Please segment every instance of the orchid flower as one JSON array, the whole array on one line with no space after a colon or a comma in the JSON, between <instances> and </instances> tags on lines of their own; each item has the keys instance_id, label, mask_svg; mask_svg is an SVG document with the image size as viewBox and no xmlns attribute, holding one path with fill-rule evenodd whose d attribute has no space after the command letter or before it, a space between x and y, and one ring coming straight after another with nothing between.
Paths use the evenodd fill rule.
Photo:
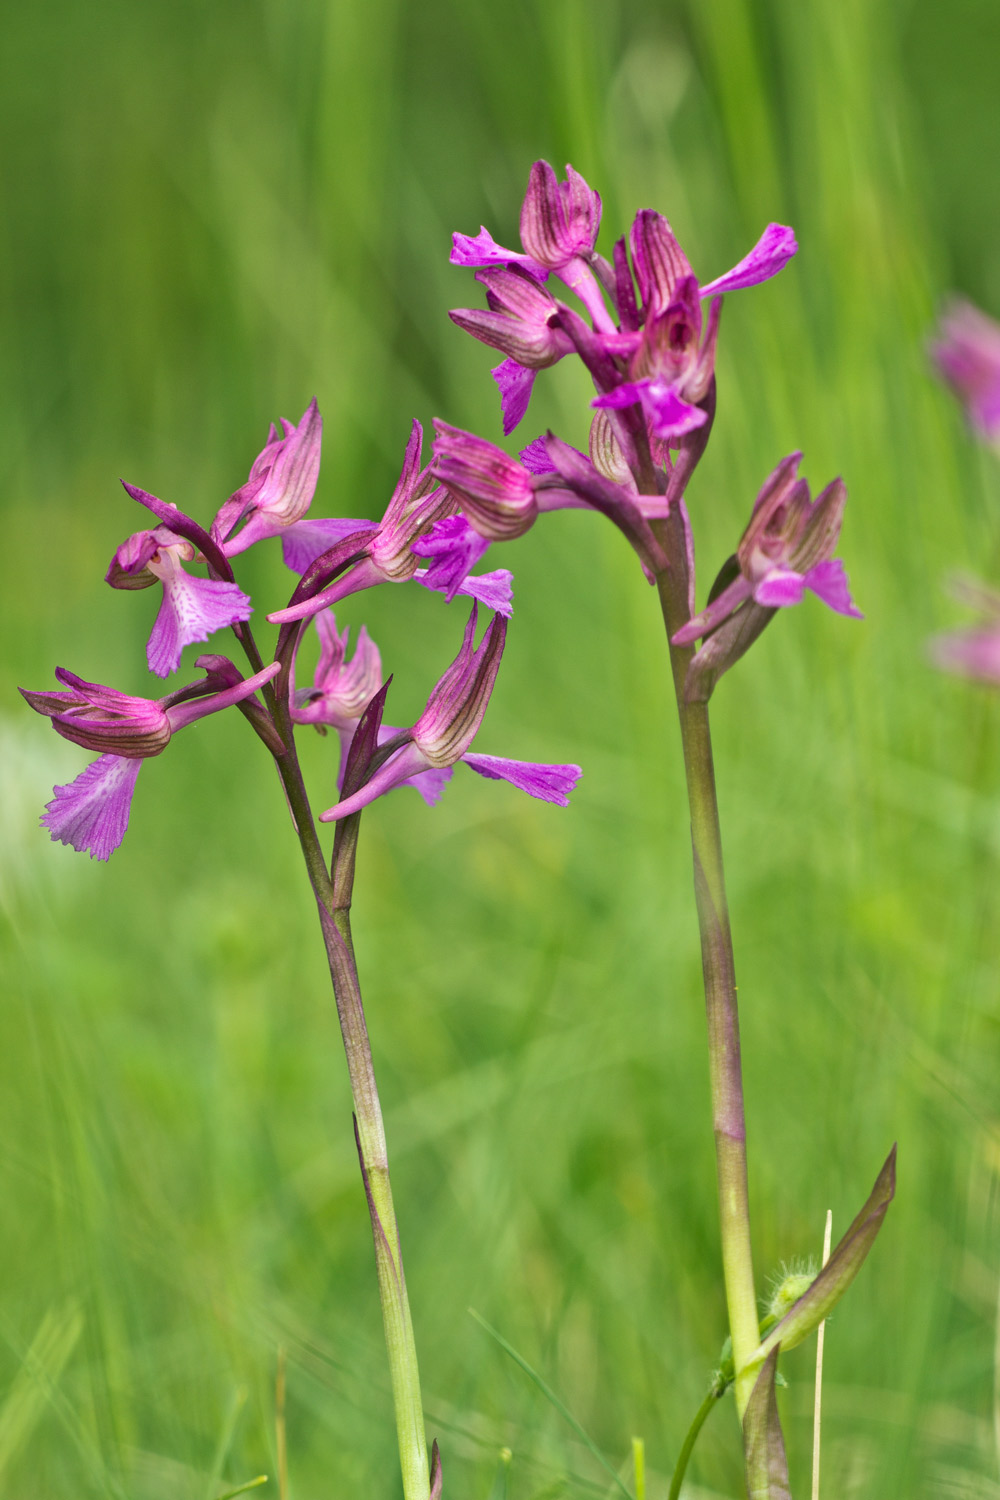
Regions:
<instances>
[{"instance_id":1,"label":"orchid flower","mask_svg":"<svg viewBox=\"0 0 1000 1500\"><path fill-rule=\"evenodd\" d=\"M1000 441L1000 325L968 302L956 300L946 311L941 321L939 337L931 346L931 353L942 375L962 402L969 421L982 437L991 442Z\"/></svg>"},{"instance_id":2,"label":"orchid flower","mask_svg":"<svg viewBox=\"0 0 1000 1500\"><path fill-rule=\"evenodd\" d=\"M314 617L321 647L312 688L299 689L294 693L292 713L295 722L312 724L323 732L329 726L336 730L341 744L341 767L338 785L342 786L350 744L364 709L383 685L380 653L365 628L361 628L353 657L347 661L349 629L340 634L332 612L327 611ZM435 805L452 773L451 767L429 769L411 778L406 784L414 786L429 806ZM399 730L380 724L376 741L380 745L396 737Z\"/></svg>"},{"instance_id":3,"label":"orchid flower","mask_svg":"<svg viewBox=\"0 0 1000 1500\"><path fill-rule=\"evenodd\" d=\"M701 406L713 378L722 292L762 283L779 272L798 249L792 229L770 223L754 248L729 272L701 288L667 220L653 210L639 212L631 230L632 256L641 297L641 330L636 336L625 382L593 399L592 406L618 409L640 402L652 437L674 442L703 424L708 418ZM712 297L707 324L703 322L701 302Z\"/></svg>"},{"instance_id":4,"label":"orchid flower","mask_svg":"<svg viewBox=\"0 0 1000 1500\"><path fill-rule=\"evenodd\" d=\"M54 675L68 690L48 692L20 690L32 709L50 718L54 729L63 737L100 754L72 783L57 787L41 821L54 839L106 861L121 843L127 828L132 797L142 760L160 754L178 729L248 698L281 670L276 661L245 681L232 663L219 656L202 656L196 664L205 669L206 678L155 701L129 695L108 687L86 681L59 667Z\"/></svg>"},{"instance_id":5,"label":"orchid flower","mask_svg":"<svg viewBox=\"0 0 1000 1500\"><path fill-rule=\"evenodd\" d=\"M836 612L863 619L851 597L843 563L832 555L839 539L847 493L842 479L834 479L813 502L807 481L796 476L802 453L793 453L781 462L766 481L757 498L752 516L736 551L737 575L702 612L671 637L674 646L686 646L712 633L749 601L770 610L800 603L808 589Z\"/></svg>"},{"instance_id":6,"label":"orchid flower","mask_svg":"<svg viewBox=\"0 0 1000 1500\"><path fill-rule=\"evenodd\" d=\"M432 590L447 592L446 586L419 565L418 539L454 510L454 502L445 488L435 482L431 467L420 469L422 434L420 423L414 420L400 477L382 521L365 533L358 533L329 554L332 565L342 565L341 552L358 554L352 565L325 584L323 558L317 559L312 574L307 572L292 604L267 616L270 622L284 625L311 617L352 594L385 582L415 581ZM511 574L504 569L478 577L464 576L449 597L459 592L509 616L511 609Z\"/></svg>"},{"instance_id":7,"label":"orchid flower","mask_svg":"<svg viewBox=\"0 0 1000 1500\"><path fill-rule=\"evenodd\" d=\"M281 433L272 423L265 446L254 461L247 481L222 506L213 523L212 534L228 558L238 555L260 540L280 535L284 562L293 571L302 574L313 560L345 536L376 524L363 519L329 518L304 518L315 494L320 465L322 420L314 397L297 426L282 418Z\"/></svg>"},{"instance_id":8,"label":"orchid flower","mask_svg":"<svg viewBox=\"0 0 1000 1500\"><path fill-rule=\"evenodd\" d=\"M161 582L164 594L147 645L147 659L150 671L163 678L178 669L183 646L207 640L214 631L248 620L252 612L252 601L231 581L199 578L186 573L182 564L200 559L195 545L171 531L168 525L162 525L133 534L115 551L105 579L114 589L139 590Z\"/></svg>"},{"instance_id":9,"label":"orchid flower","mask_svg":"<svg viewBox=\"0 0 1000 1500\"><path fill-rule=\"evenodd\" d=\"M701 287L665 218L651 209L639 212L631 231L632 256L642 304L637 301L623 241L616 247L614 268L600 259L594 247L600 220L600 199L570 166L562 184L546 162L534 164L521 216L522 253L499 247L484 228L476 238L455 234L451 263L484 268L477 277L486 287L489 310L455 309L450 315L459 326L509 356L492 372L500 390L505 436L513 431L526 413L536 373L564 356L572 344L584 358L599 388L593 405L617 410L640 405L653 441L676 443L708 420L701 406L713 380L721 293L763 282L779 272L798 248L792 229L772 222L756 245L730 272ZM575 314L540 285L551 270L579 296L592 320L594 353L599 351L605 366L602 379L582 345ZM615 301L619 324L609 313L602 286ZM702 318L701 301L713 298L706 324Z\"/></svg>"},{"instance_id":10,"label":"orchid flower","mask_svg":"<svg viewBox=\"0 0 1000 1500\"><path fill-rule=\"evenodd\" d=\"M666 562L637 500L634 483L628 489L607 479L586 456L549 433L529 446L518 461L484 439L435 419L436 440L432 468L461 508L467 524L463 529L451 523L446 530L440 523L417 548L435 560L430 575L451 587L468 560L481 554L482 544L521 537L532 525L541 511L582 506L602 511L623 531L650 572ZM654 497L653 514L663 514L661 497ZM481 539L478 545L470 533Z\"/></svg>"},{"instance_id":11,"label":"orchid flower","mask_svg":"<svg viewBox=\"0 0 1000 1500\"><path fill-rule=\"evenodd\" d=\"M542 765L471 753L470 747L484 717L500 663L505 640L506 619L495 614L478 647L474 646L478 607L474 604L458 656L436 685L414 727L394 737L401 743L361 789L320 814L321 821L330 822L353 814L396 787L427 771L449 769L461 760L485 778L506 780L534 797L564 806L582 771L575 765Z\"/></svg>"}]
</instances>

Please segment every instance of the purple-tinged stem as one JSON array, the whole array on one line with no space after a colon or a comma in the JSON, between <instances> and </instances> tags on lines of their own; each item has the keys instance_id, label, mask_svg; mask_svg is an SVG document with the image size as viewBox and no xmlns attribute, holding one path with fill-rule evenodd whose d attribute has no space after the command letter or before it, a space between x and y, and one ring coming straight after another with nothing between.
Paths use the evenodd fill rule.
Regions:
<instances>
[{"instance_id":1,"label":"purple-tinged stem","mask_svg":"<svg viewBox=\"0 0 1000 1500\"><path fill-rule=\"evenodd\" d=\"M735 1394L741 1421L757 1374L743 1370L760 1341L750 1235L745 1118L736 987L710 729L707 703L685 701L684 683L693 648L669 646L685 767L691 825L695 894L700 933L708 1031L710 1078L717 1165L723 1269L736 1381ZM709 422L703 430L697 451L680 452L668 491L675 500L666 519L651 524L669 559L669 567L657 576L657 585L668 641L690 618L688 545L681 508L682 492L708 438Z\"/></svg>"}]
</instances>

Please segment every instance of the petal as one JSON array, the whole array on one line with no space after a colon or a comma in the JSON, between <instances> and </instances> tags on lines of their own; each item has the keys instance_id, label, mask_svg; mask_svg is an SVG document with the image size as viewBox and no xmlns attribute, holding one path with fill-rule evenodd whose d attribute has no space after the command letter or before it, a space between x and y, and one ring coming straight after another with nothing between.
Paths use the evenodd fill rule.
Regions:
<instances>
[{"instance_id":1,"label":"petal","mask_svg":"<svg viewBox=\"0 0 1000 1500\"><path fill-rule=\"evenodd\" d=\"M568 797L582 774L581 767L574 765L558 765L524 762L495 756L467 753L461 759L484 778L504 780L533 797L563 806L568 806Z\"/></svg>"},{"instance_id":2,"label":"petal","mask_svg":"<svg viewBox=\"0 0 1000 1500\"><path fill-rule=\"evenodd\" d=\"M429 768L426 758L415 744L411 743L406 745L386 762L358 792L334 805L319 815L320 822L332 822L359 811L381 796Z\"/></svg>"},{"instance_id":3,"label":"petal","mask_svg":"<svg viewBox=\"0 0 1000 1500\"><path fill-rule=\"evenodd\" d=\"M132 796L142 761L106 754L90 764L71 784L55 787L53 799L48 803L40 823L49 830L52 838L105 862L123 840L128 824Z\"/></svg>"},{"instance_id":4,"label":"petal","mask_svg":"<svg viewBox=\"0 0 1000 1500\"><path fill-rule=\"evenodd\" d=\"M790 569L777 567L773 569L754 587L753 596L757 603L766 607L779 607L796 605L801 602L804 593L805 581L804 577Z\"/></svg>"},{"instance_id":5,"label":"petal","mask_svg":"<svg viewBox=\"0 0 1000 1500\"><path fill-rule=\"evenodd\" d=\"M453 766L442 768L432 768L417 774L401 785L411 786L418 791L428 807L434 807L439 801L446 785L453 775Z\"/></svg>"},{"instance_id":6,"label":"petal","mask_svg":"<svg viewBox=\"0 0 1000 1500\"><path fill-rule=\"evenodd\" d=\"M467 576L459 587L457 592L482 604L506 618L510 618L512 614L512 573L506 569L499 569L481 575Z\"/></svg>"},{"instance_id":7,"label":"petal","mask_svg":"<svg viewBox=\"0 0 1000 1500\"><path fill-rule=\"evenodd\" d=\"M641 210L633 223L630 236L633 262L642 300L644 314L664 308L673 300L674 287L680 279L691 274L691 267L674 234L668 221L655 210Z\"/></svg>"},{"instance_id":8,"label":"petal","mask_svg":"<svg viewBox=\"0 0 1000 1500\"><path fill-rule=\"evenodd\" d=\"M706 412L684 401L673 386L654 381L649 383L642 394L642 405L650 424L652 434L659 439L666 441L680 438L702 426L707 420Z\"/></svg>"},{"instance_id":9,"label":"petal","mask_svg":"<svg viewBox=\"0 0 1000 1500\"><path fill-rule=\"evenodd\" d=\"M330 518L311 518L298 521L282 531L282 554L285 565L301 576L315 560L336 543L353 534L368 528L377 529L377 523L364 519Z\"/></svg>"},{"instance_id":10,"label":"petal","mask_svg":"<svg viewBox=\"0 0 1000 1500\"><path fill-rule=\"evenodd\" d=\"M820 562L808 570L804 576L804 584L836 612L859 619L864 617L854 604L850 594L848 580L843 563L838 559L829 559Z\"/></svg>"},{"instance_id":11,"label":"petal","mask_svg":"<svg viewBox=\"0 0 1000 1500\"><path fill-rule=\"evenodd\" d=\"M235 584L197 578L178 569L164 580L164 595L147 646L147 658L150 670L160 677L165 677L178 668L183 647L194 642L206 641L215 631L248 619L253 611L252 602Z\"/></svg>"},{"instance_id":12,"label":"petal","mask_svg":"<svg viewBox=\"0 0 1000 1500\"><path fill-rule=\"evenodd\" d=\"M453 234L453 246L449 262L454 265L477 268L492 265L503 265L516 264L522 266L539 280L545 282L548 274L546 269L523 253L509 251L495 242L485 227L481 227L479 236L471 237L457 232Z\"/></svg>"},{"instance_id":13,"label":"petal","mask_svg":"<svg viewBox=\"0 0 1000 1500\"><path fill-rule=\"evenodd\" d=\"M458 592L474 566L488 549L490 542L473 529L462 516L450 516L436 522L429 533L416 541L411 548L418 556L431 559L431 566L418 578L425 588L445 593L450 603Z\"/></svg>"},{"instance_id":14,"label":"petal","mask_svg":"<svg viewBox=\"0 0 1000 1500\"><path fill-rule=\"evenodd\" d=\"M769 279L781 271L798 249L794 232L791 228L771 222L767 227L754 248L734 267L727 273L700 289L702 298L712 295L751 286Z\"/></svg>"},{"instance_id":15,"label":"petal","mask_svg":"<svg viewBox=\"0 0 1000 1500\"><path fill-rule=\"evenodd\" d=\"M544 435L540 435L519 452L520 459L529 472L536 476L553 474L557 472L548 452Z\"/></svg>"},{"instance_id":16,"label":"petal","mask_svg":"<svg viewBox=\"0 0 1000 1500\"><path fill-rule=\"evenodd\" d=\"M527 412L536 372L520 365L512 359L507 359L490 372L500 389L503 430L507 437L519 424Z\"/></svg>"}]
</instances>

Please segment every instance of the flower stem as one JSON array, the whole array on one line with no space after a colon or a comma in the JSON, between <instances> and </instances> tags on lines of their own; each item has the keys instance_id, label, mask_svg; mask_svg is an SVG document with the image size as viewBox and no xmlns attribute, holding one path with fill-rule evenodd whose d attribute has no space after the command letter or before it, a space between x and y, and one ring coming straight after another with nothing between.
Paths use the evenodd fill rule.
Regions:
<instances>
[{"instance_id":1,"label":"flower stem","mask_svg":"<svg viewBox=\"0 0 1000 1500\"><path fill-rule=\"evenodd\" d=\"M386 1140L353 947L350 920L359 814L337 825L332 871L328 872L298 760L287 689L269 695L269 707L286 753L274 757L317 904L346 1056L353 1103L355 1140L372 1224L379 1289L395 1411L404 1500L429 1500L430 1478L416 1350L389 1177ZM251 663L260 656L248 629L242 640Z\"/></svg>"},{"instance_id":2,"label":"flower stem","mask_svg":"<svg viewBox=\"0 0 1000 1500\"><path fill-rule=\"evenodd\" d=\"M672 1479L668 1500L679 1500L683 1481L692 1452L702 1427L722 1392L713 1386L706 1395L693 1420L686 1436L679 1455Z\"/></svg>"},{"instance_id":3,"label":"flower stem","mask_svg":"<svg viewBox=\"0 0 1000 1500\"><path fill-rule=\"evenodd\" d=\"M685 702L684 683L693 648L669 647L683 748L691 824L695 892L700 932L708 1030L711 1092L716 1149L723 1270L736 1377L735 1390L741 1421L757 1373L743 1368L760 1341L750 1239L745 1124L735 972L725 884L711 739L707 704ZM668 639L690 619L688 551L685 520L679 496L665 521L655 523L671 565L658 576L657 585Z\"/></svg>"}]
</instances>

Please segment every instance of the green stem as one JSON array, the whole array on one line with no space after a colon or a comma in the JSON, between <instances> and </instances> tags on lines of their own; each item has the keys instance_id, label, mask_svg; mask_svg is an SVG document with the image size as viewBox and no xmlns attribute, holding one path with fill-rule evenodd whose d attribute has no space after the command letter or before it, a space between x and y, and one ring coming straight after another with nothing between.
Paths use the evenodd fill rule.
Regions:
<instances>
[{"instance_id":1,"label":"green stem","mask_svg":"<svg viewBox=\"0 0 1000 1500\"><path fill-rule=\"evenodd\" d=\"M337 824L332 871L328 873L297 755L285 673L281 675L279 692L268 692L268 704L286 753L274 757L317 904L346 1056L354 1110L355 1136L372 1225L381 1306L390 1369L405 1500L429 1500L430 1478L416 1350L389 1177L385 1135L354 953L349 914L352 895L359 816ZM251 664L261 658L248 628L241 639Z\"/></svg>"},{"instance_id":2,"label":"green stem","mask_svg":"<svg viewBox=\"0 0 1000 1500\"><path fill-rule=\"evenodd\" d=\"M722 1393L713 1387L706 1395L691 1424L681 1449L672 1479L668 1500L679 1500L683 1481L692 1452L703 1425Z\"/></svg>"},{"instance_id":3,"label":"green stem","mask_svg":"<svg viewBox=\"0 0 1000 1500\"><path fill-rule=\"evenodd\" d=\"M685 702L684 683L693 649L669 646L684 758L690 814L696 901L700 932L709 1044L710 1076L717 1165L723 1269L736 1378L736 1399L741 1421L755 1378L743 1368L760 1341L750 1236L745 1124L736 985L726 892L711 740L707 704ZM666 520L655 523L671 565L656 579L668 640L690 619L687 549L679 498Z\"/></svg>"}]
</instances>

